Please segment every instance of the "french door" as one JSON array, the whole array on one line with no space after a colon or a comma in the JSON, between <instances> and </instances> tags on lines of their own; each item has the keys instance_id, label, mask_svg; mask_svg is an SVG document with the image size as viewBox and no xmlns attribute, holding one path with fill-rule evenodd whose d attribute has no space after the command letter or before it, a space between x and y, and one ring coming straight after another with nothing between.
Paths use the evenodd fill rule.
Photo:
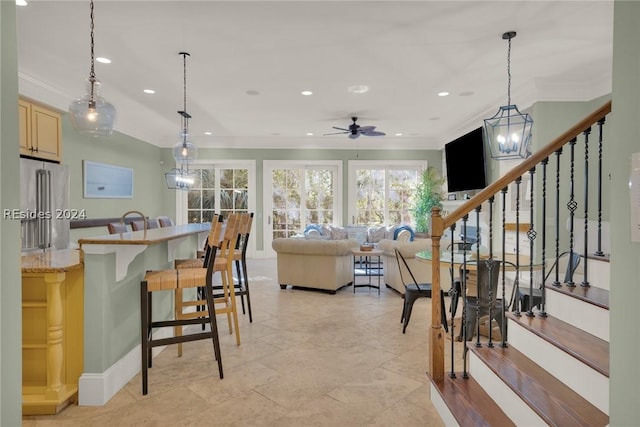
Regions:
<instances>
[{"instance_id":1,"label":"french door","mask_svg":"<svg viewBox=\"0 0 640 427\"><path fill-rule=\"evenodd\" d=\"M193 188L187 191L176 191L176 222L180 224L191 223L210 222L215 213L221 214L225 217L232 212L255 212L256 208L255 173L255 160L226 160L213 163L198 162L189 167L197 176L196 183ZM253 253L255 246L255 236L256 224L253 229L248 248L249 255Z\"/></svg>"},{"instance_id":2,"label":"french door","mask_svg":"<svg viewBox=\"0 0 640 427\"><path fill-rule=\"evenodd\" d=\"M341 161L322 161L316 162L302 161L264 161L264 211L267 216L264 226L264 246L265 256L276 256L271 247L271 243L275 238L295 236L302 233L307 225L313 223L339 225L342 213L338 202L341 198Z\"/></svg>"}]
</instances>

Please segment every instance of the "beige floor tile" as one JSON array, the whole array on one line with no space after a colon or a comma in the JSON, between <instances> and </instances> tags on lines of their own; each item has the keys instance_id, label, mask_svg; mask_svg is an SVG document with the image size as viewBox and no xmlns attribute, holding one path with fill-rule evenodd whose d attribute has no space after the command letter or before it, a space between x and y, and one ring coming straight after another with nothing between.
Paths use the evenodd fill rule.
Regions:
<instances>
[{"instance_id":1,"label":"beige floor tile","mask_svg":"<svg viewBox=\"0 0 640 427\"><path fill-rule=\"evenodd\" d=\"M57 415L24 417L22 425L31 427L54 426L275 426L279 427L296 426L442 426L441 421L429 399L428 360L428 337L430 321L430 299L417 300L407 332L403 335L400 320L403 300L399 294L383 286L379 296L377 290L344 288L333 295L320 292L291 289L281 290L277 282L275 259L249 261L253 323L247 314L243 315L238 302L241 345L237 347L234 335L228 333L226 317L218 316L224 379L219 378L211 341L203 340L184 344L183 357L177 357L176 346L169 346L153 359L153 367L149 372L149 395L141 396L141 375L136 376L103 407L70 406ZM457 348L456 366L462 366L461 343L455 343ZM450 355L449 340L445 340L445 354Z\"/></svg>"}]
</instances>

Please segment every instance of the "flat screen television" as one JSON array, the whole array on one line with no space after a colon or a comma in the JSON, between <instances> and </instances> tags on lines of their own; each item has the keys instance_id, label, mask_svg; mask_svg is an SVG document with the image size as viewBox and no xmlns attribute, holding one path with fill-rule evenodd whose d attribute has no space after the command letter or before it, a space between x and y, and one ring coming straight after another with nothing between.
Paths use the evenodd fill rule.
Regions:
<instances>
[{"instance_id":1,"label":"flat screen television","mask_svg":"<svg viewBox=\"0 0 640 427\"><path fill-rule=\"evenodd\" d=\"M483 139L483 129L480 127L446 144L444 148L448 189L449 193L482 189L487 186L487 181L485 161L485 153Z\"/></svg>"}]
</instances>

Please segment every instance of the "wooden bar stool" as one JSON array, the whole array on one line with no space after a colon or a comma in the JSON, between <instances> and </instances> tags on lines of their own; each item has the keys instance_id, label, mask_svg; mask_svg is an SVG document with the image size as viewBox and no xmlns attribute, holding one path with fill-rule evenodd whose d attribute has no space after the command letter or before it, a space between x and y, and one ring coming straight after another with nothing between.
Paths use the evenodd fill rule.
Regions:
<instances>
[{"instance_id":1,"label":"wooden bar stool","mask_svg":"<svg viewBox=\"0 0 640 427\"><path fill-rule=\"evenodd\" d=\"M234 260L236 267L238 282L236 286L236 295L240 296L243 314L245 314L245 307L244 298L246 295L247 304L247 308L249 315L249 321L252 322L252 315L250 297L248 275L247 271L246 256L249 239L254 213L242 213L238 239L234 253Z\"/></svg>"},{"instance_id":2,"label":"wooden bar stool","mask_svg":"<svg viewBox=\"0 0 640 427\"><path fill-rule=\"evenodd\" d=\"M181 272L186 270L195 271L203 271L202 266L213 263L213 272L220 272L222 285L213 286L215 314L226 314L230 335L235 332L237 345L240 345L240 339L235 292L233 284L233 251L236 244L240 222L240 215L232 212L226 222L223 239L208 237L209 245L217 246L216 258L210 261L205 254L204 263L198 259L188 260L177 265L177 270ZM185 300L183 292L179 289L175 297L175 319L192 319L207 315L208 309L205 296L202 292L202 281L195 300ZM182 326L178 325L174 330L174 334L179 337L182 333ZM178 344L178 355L182 356L182 346ZM191 307L195 307L196 311L184 311ZM217 245L210 242L219 242Z\"/></svg>"},{"instance_id":3,"label":"wooden bar stool","mask_svg":"<svg viewBox=\"0 0 640 427\"><path fill-rule=\"evenodd\" d=\"M141 313L142 379L142 394L146 395L148 391L148 369L152 367L152 347L162 346L204 339L212 339L215 357L218 363L219 377L223 379L223 373L217 325L215 314L209 317L208 313L215 313L213 291L213 277L218 248L212 244L207 247L207 263L206 268L190 269L172 269L153 271L147 271L141 283L140 293ZM176 295L181 295L184 288L204 287L204 303L208 309L195 318L177 318L173 320L153 321L152 314L152 293L156 291L174 291ZM181 333L170 338L158 339L153 339L153 329L163 327L179 327ZM215 215L209 235L209 242L218 242L223 225L221 216ZM182 335L182 327L197 324L204 325L208 323L211 331Z\"/></svg>"}]
</instances>

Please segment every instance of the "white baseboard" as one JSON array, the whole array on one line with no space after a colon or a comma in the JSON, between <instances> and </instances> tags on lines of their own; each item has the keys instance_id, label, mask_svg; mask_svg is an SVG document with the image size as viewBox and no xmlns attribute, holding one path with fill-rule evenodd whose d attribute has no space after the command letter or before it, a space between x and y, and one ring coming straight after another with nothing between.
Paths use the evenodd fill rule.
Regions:
<instances>
[{"instance_id":1,"label":"white baseboard","mask_svg":"<svg viewBox=\"0 0 640 427\"><path fill-rule=\"evenodd\" d=\"M141 371L141 345L137 345L132 350L110 367L104 373L83 373L80 377L79 381L78 406L103 406L135 376ZM168 338L173 336L173 332L171 328L164 328L157 331L154 335L154 339ZM157 356L166 346L157 347L152 350L153 357Z\"/></svg>"}]
</instances>

